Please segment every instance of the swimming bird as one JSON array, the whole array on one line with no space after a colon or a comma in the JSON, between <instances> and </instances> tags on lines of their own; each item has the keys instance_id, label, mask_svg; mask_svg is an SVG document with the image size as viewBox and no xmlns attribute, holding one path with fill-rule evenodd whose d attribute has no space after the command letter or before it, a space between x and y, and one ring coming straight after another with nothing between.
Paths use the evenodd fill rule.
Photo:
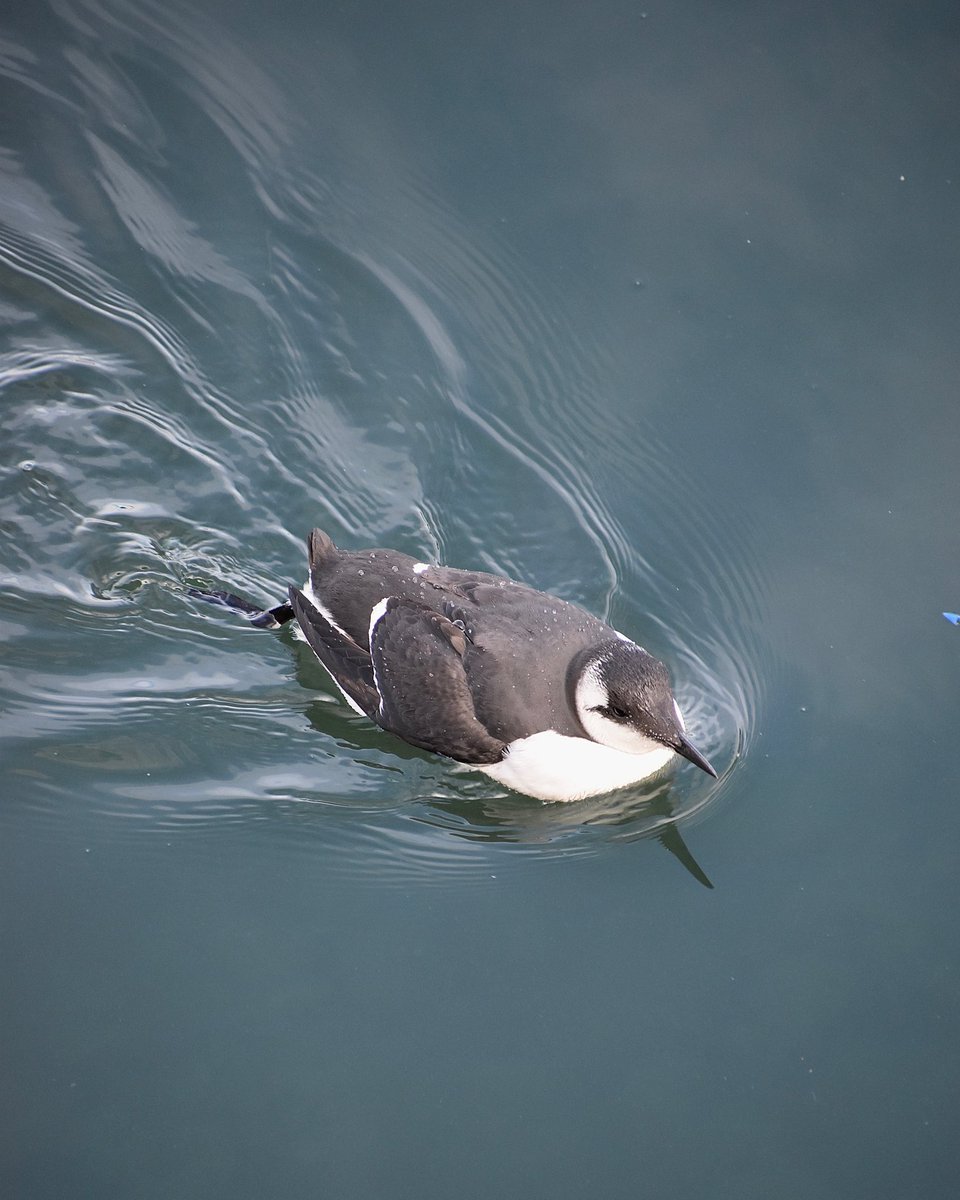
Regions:
<instances>
[{"instance_id":1,"label":"swimming bird","mask_svg":"<svg viewBox=\"0 0 960 1200\"><path fill-rule=\"evenodd\" d=\"M640 646L579 606L502 576L427 564L391 549L340 550L322 530L314 529L308 537L309 579L301 588L289 588L289 601L259 615L253 623L269 628L292 620L351 707L406 742L473 767L513 790L547 801L572 801L634 784L661 770L679 754L715 778L714 768L688 738L665 665ZM222 593L215 597L251 611L253 606Z\"/></svg>"}]
</instances>

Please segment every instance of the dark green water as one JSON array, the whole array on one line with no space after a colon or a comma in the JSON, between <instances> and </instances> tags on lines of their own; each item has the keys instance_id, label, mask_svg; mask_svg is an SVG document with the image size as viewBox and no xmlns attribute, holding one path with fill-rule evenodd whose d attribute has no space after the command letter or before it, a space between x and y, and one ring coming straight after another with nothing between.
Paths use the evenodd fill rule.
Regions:
<instances>
[{"instance_id":1,"label":"dark green water","mask_svg":"<svg viewBox=\"0 0 960 1200\"><path fill-rule=\"evenodd\" d=\"M960 610L960 240L960 27L950 4L626 4L188 5L60 0L7 12L0 22L0 712L4 1197L779 1197L815 1200L954 1196L960 1161L957 1138L960 633L940 613ZM686 766L647 788L567 807L534 803L395 742L346 710L302 647L190 598L191 586L222 586L268 603L303 576L303 536L318 523L345 546L388 545L455 565L501 570L582 603L669 660L696 740L722 770L718 784Z\"/></svg>"}]
</instances>

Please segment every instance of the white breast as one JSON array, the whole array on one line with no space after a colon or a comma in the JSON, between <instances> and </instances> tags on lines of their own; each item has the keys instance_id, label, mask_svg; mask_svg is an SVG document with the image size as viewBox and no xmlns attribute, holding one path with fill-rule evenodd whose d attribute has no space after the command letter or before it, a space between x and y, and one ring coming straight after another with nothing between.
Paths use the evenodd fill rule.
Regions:
<instances>
[{"instance_id":1,"label":"white breast","mask_svg":"<svg viewBox=\"0 0 960 1200\"><path fill-rule=\"evenodd\" d=\"M506 786L546 801L571 801L615 790L638 782L661 770L673 756L673 751L663 745L642 754L627 753L581 738L563 736L553 731L544 731L513 742L502 761L477 768Z\"/></svg>"}]
</instances>

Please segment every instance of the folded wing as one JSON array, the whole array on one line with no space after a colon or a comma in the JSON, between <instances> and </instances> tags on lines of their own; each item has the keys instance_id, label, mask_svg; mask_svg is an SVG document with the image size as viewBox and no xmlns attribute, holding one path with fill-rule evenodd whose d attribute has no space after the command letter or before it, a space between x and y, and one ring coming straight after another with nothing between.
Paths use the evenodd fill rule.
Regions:
<instances>
[{"instance_id":1,"label":"folded wing","mask_svg":"<svg viewBox=\"0 0 960 1200\"><path fill-rule=\"evenodd\" d=\"M477 718L464 663L471 646L462 626L418 601L389 597L371 631L371 659L381 706L374 719L385 729L422 748L460 761L478 764L499 762L505 747Z\"/></svg>"},{"instance_id":2,"label":"folded wing","mask_svg":"<svg viewBox=\"0 0 960 1200\"><path fill-rule=\"evenodd\" d=\"M330 623L310 602L298 588L292 586L289 591L290 603L299 626L310 646L353 708L376 721L379 701L370 654L347 635Z\"/></svg>"}]
</instances>

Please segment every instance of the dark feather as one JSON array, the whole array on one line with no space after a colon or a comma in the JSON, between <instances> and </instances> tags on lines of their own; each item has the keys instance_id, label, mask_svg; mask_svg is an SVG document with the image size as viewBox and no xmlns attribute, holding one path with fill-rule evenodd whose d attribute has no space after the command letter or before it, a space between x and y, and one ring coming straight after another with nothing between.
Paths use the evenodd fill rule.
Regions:
<instances>
[{"instance_id":1,"label":"dark feather","mask_svg":"<svg viewBox=\"0 0 960 1200\"><path fill-rule=\"evenodd\" d=\"M460 761L477 764L500 762L505 743L492 735L477 718L463 662L470 645L462 627L419 601L392 597L387 600L385 612L373 628L371 651L375 678L380 697L380 710L376 719L381 726L413 744Z\"/></svg>"},{"instance_id":2,"label":"dark feather","mask_svg":"<svg viewBox=\"0 0 960 1200\"><path fill-rule=\"evenodd\" d=\"M370 655L348 636L334 627L314 607L298 588L292 586L289 591L290 603L303 634L323 665L341 689L367 715L376 721L379 702Z\"/></svg>"}]
</instances>

